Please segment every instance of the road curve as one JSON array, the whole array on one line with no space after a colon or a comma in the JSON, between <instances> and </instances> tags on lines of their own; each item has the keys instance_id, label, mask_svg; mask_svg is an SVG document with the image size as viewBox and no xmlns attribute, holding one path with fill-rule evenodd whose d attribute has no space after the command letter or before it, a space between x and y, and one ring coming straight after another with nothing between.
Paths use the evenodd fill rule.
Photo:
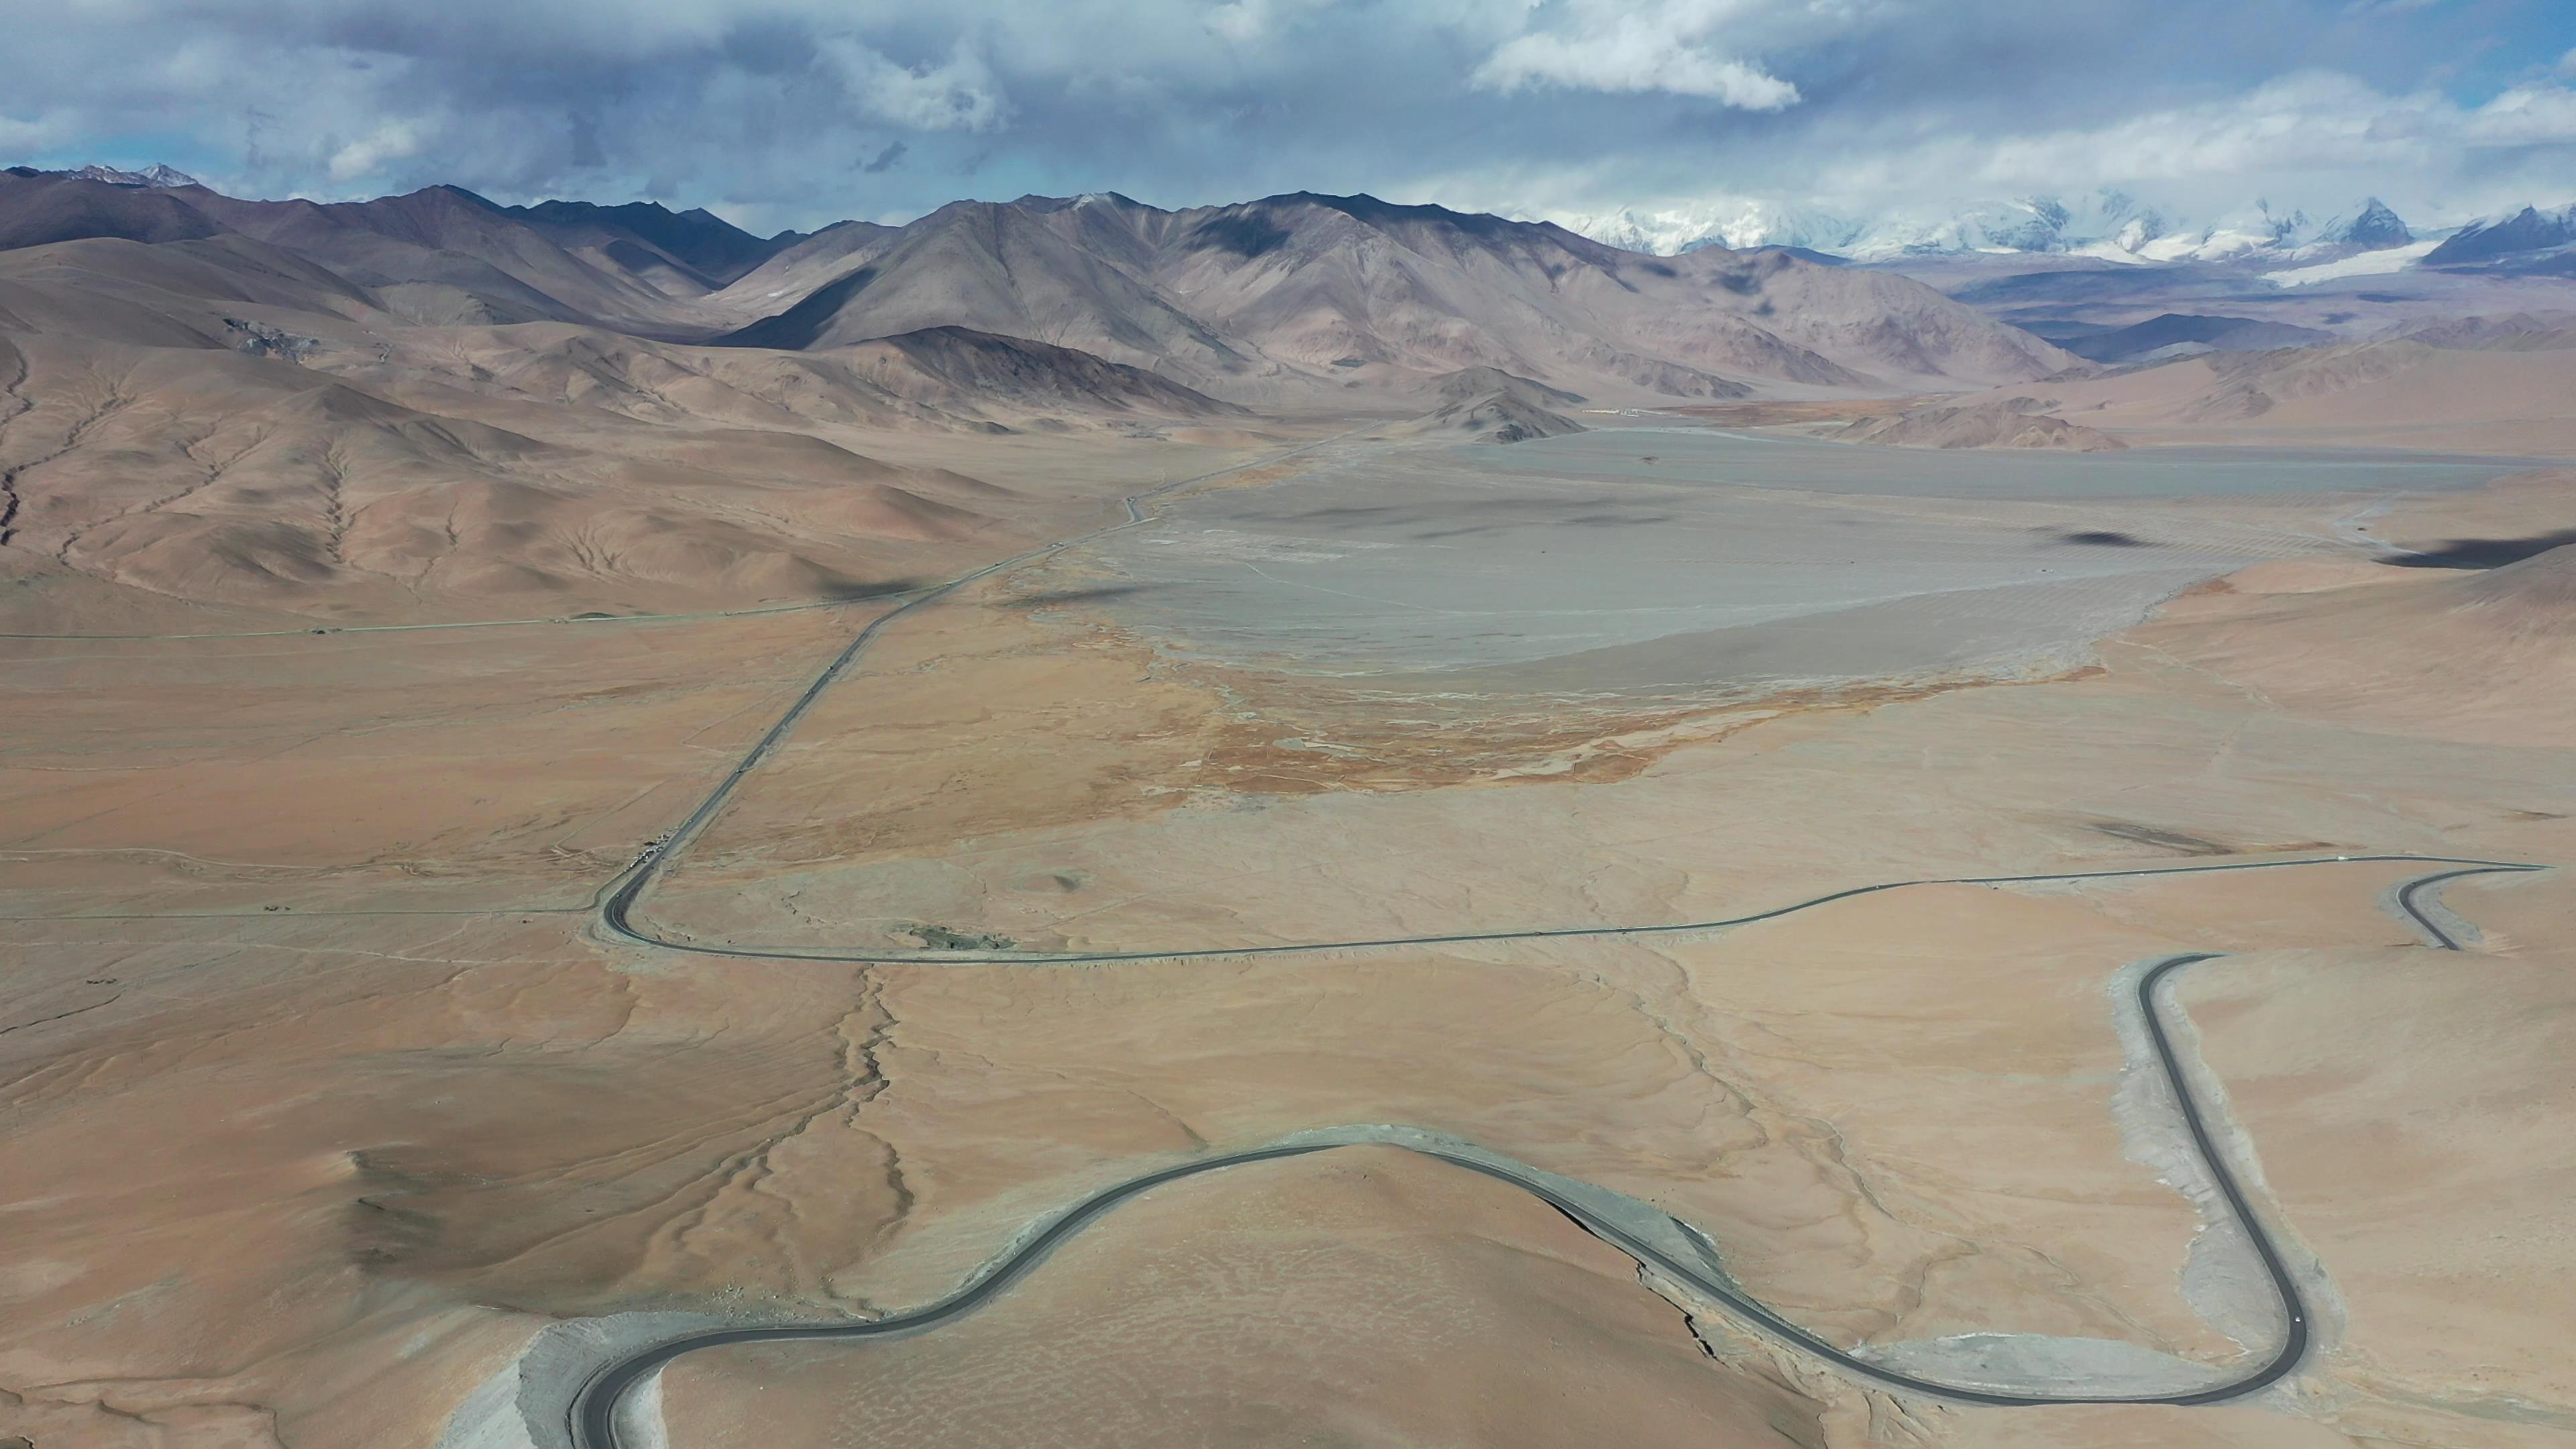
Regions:
<instances>
[{"instance_id":1,"label":"road curve","mask_svg":"<svg viewBox=\"0 0 2576 1449\"><path fill-rule=\"evenodd\" d=\"M2419 901L2420 893L2461 877L2476 875L2503 868L2499 862L2467 863L2472 867L2416 877L2402 885L2392 898L2398 911L2422 929L2439 949L2458 951L2462 949L2461 943L2426 913Z\"/></svg>"},{"instance_id":2,"label":"road curve","mask_svg":"<svg viewBox=\"0 0 2576 1449\"><path fill-rule=\"evenodd\" d=\"M2262 1363L2225 1382L2186 1392L2151 1395L2011 1393L1940 1382L1888 1368L1830 1343L1735 1288L1709 1253L1703 1263L1682 1259L1517 1167L1434 1147L1385 1142L1506 1182L1543 1200L1595 1237L1651 1270L1720 1304L1755 1331L1837 1369L1884 1388L1965 1404L2013 1407L2116 1403L2186 1406L2212 1404L2249 1396L2295 1372L2311 1344L2311 1311L2276 1240L2218 1146L2158 1002L2159 991L2174 974L2220 953L2188 953L2165 958L2140 975L2135 994L2159 1070L2171 1090L2198 1158L2261 1263L2285 1320L2283 1338ZM1105 1189L1047 1222L957 1292L921 1309L872 1321L725 1328L689 1334L633 1352L602 1367L575 1393L566 1423L573 1449L625 1449L617 1429L618 1409L632 1390L674 1359L703 1349L763 1341L883 1339L929 1331L981 1308L1034 1269L1057 1247L1128 1201L1167 1183L1235 1166L1321 1152L1349 1143L1281 1145L1208 1157L1149 1172ZM2448 951L2461 946L2425 913L2422 892L2463 877L2545 869L2528 863L2376 855L2229 865L1985 878L1947 883L1990 884L2415 860L2457 867L2413 878L2394 896L2394 907ZM1738 919L1766 919L1875 891L1936 882L1917 881L1858 888ZM1481 935L1473 939L1531 939L1553 935L1712 928L1701 926ZM1686 1240L1705 1244L1707 1235L1674 1219Z\"/></svg>"},{"instance_id":3,"label":"road curve","mask_svg":"<svg viewBox=\"0 0 2576 1449\"><path fill-rule=\"evenodd\" d=\"M1337 443L1368 429L1360 428L1286 450L1255 461L1167 482L1118 500L1126 516L1120 522L1032 548L903 597L903 601L865 626L822 668L803 691L661 844L609 881L597 903L603 927L611 936L638 944L684 950L697 949L650 934L630 924L629 915L637 900L673 857L686 847L722 809L739 785L797 725L813 705L882 632L898 620L973 583L1069 548L1150 521L1140 503L1176 490L1291 459Z\"/></svg>"},{"instance_id":4,"label":"road curve","mask_svg":"<svg viewBox=\"0 0 2576 1449\"><path fill-rule=\"evenodd\" d=\"M1141 503L1179 489L1305 455L1367 430L1357 429L1237 466L1158 485L1120 500L1125 520L1023 552L908 595L863 628L814 677L794 701L655 849L610 879L594 899L602 934L630 944L707 956L868 964L1101 964L1117 962L1316 953L1343 950L1691 933L1747 924L1856 896L1926 885L1998 885L2293 867L2336 862L2424 862L2478 868L2514 868L2511 863L2409 854L2375 854L2204 865L2113 869L2034 875L1939 878L1888 882L1851 888L1754 914L1708 921L1623 925L1607 924L1240 946L1197 946L1090 952L970 952L860 948L833 949L700 944L659 934L634 913L651 886L722 810L745 779L790 735L818 700L885 630L916 610L925 608L973 583L1087 541L1150 521ZM2434 940L2453 946L2448 934L2407 907ZM2437 883L2426 879L2409 890Z\"/></svg>"},{"instance_id":5,"label":"road curve","mask_svg":"<svg viewBox=\"0 0 2576 1449\"><path fill-rule=\"evenodd\" d=\"M611 936L635 944L705 956L868 964L1075 965L1322 953L1335 951L1569 939L1634 937L1709 932L1768 920L1854 897L1927 886L1960 885L2000 886L2296 868L2349 863L2443 864L2468 868L2410 882L2405 906L2409 917L2445 948L2459 949L2450 936L2412 907L2411 891L2466 874L2548 868L2525 863L2401 853L2369 853L2183 866L2134 867L2037 874L1921 878L1857 886L1739 916L1685 922L1587 925L1234 946L1210 945L1088 952L977 952L877 950L709 945L666 938L636 924L627 913L646 878L642 871L630 875L602 906L599 925Z\"/></svg>"},{"instance_id":6,"label":"road curve","mask_svg":"<svg viewBox=\"0 0 2576 1449\"><path fill-rule=\"evenodd\" d=\"M2451 866L2408 880L2391 903L2440 949L2459 951L2460 943L2425 911L2423 893L2460 877L2545 869L2529 863L2391 853L2029 874L1913 879L1852 887L1737 917L1679 923L1611 924L1242 946L1195 946L1104 952L968 952L713 946L664 937L634 917L636 906L670 861L702 832L738 788L875 639L898 619L981 579L1147 519L1141 500L1330 445L1335 437L1258 462L1168 484L1122 499L1126 521L1018 554L909 597L856 634L659 847L607 882L596 902L602 934L637 946L711 956L850 963L1067 965L1705 932L1768 920L1868 894L1931 885L2011 885L2383 863ZM2159 990L2175 974L2218 953L2190 953L2165 958L2140 975L2135 996L2156 1060L2203 1167L2264 1268L2285 1320L2282 1340L2262 1363L2225 1382L2188 1392L2132 1396L2002 1392L1941 1382L1894 1370L1837 1347L1745 1294L1728 1280L1703 1234L1675 1218L1682 1239L1701 1246L1702 1261L1686 1260L1630 1231L1531 1171L1434 1146L1385 1142L1512 1184L1546 1202L1592 1235L1646 1267L1717 1302L1757 1332L1858 1378L1899 1391L1970 1405L2031 1406L2115 1403L2202 1405L2243 1398L2295 1372L2311 1344L2310 1310L2277 1243L2220 1151L2157 1002ZM986 1305L1040 1264L1053 1249L1127 1202L1161 1185L1234 1166L1328 1151L1345 1143L1295 1143L1207 1157L1146 1173L1099 1192L1049 1220L953 1294L925 1307L879 1320L724 1328L683 1335L627 1354L596 1370L572 1398L566 1426L573 1449L622 1449L616 1417L628 1394L673 1360L701 1349L763 1341L890 1338L929 1331Z\"/></svg>"}]
</instances>

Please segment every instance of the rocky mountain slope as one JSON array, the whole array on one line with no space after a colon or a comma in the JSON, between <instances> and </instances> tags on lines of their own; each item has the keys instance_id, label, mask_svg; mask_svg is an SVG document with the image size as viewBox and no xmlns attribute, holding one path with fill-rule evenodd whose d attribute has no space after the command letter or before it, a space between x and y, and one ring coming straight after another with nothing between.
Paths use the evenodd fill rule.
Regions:
<instances>
[{"instance_id":1,"label":"rocky mountain slope","mask_svg":"<svg viewBox=\"0 0 2576 1449\"><path fill-rule=\"evenodd\" d=\"M2522 275L2576 276L2576 203L2549 212L2528 205L2517 212L2481 220L2461 229L2435 248L2424 258L2424 266L2442 268L2470 268Z\"/></svg>"},{"instance_id":2,"label":"rocky mountain slope","mask_svg":"<svg viewBox=\"0 0 2576 1449\"><path fill-rule=\"evenodd\" d=\"M2061 335L2053 339L2073 353L2097 363L2116 364L2155 361L2207 351L2258 351L2329 344L2338 340L2333 332L2241 317L2165 313L2138 323L2079 335Z\"/></svg>"},{"instance_id":3,"label":"rocky mountain slope","mask_svg":"<svg viewBox=\"0 0 2576 1449\"><path fill-rule=\"evenodd\" d=\"M1401 431L1432 436L1464 437L1479 442L1509 443L1586 431L1586 426L1565 414L1587 401L1584 397L1530 381L1490 367L1465 368L1438 381L1439 407L1402 426Z\"/></svg>"},{"instance_id":4,"label":"rocky mountain slope","mask_svg":"<svg viewBox=\"0 0 2576 1449\"><path fill-rule=\"evenodd\" d=\"M955 204L896 232L849 238L839 273L722 341L809 351L944 324L1059 343L1169 373L1216 394L1253 402L1313 394L1317 386L1389 385L1488 366L1581 391L1694 400L1743 396L1750 386L1852 389L2031 379L2075 364L2071 356L1903 278L1847 271L1775 252L1748 256L1711 248L1669 260L1620 251L1554 226L1348 197L1301 194L1173 213L1112 195ZM710 302L752 310L776 299L785 268L755 272Z\"/></svg>"},{"instance_id":5,"label":"rocky mountain slope","mask_svg":"<svg viewBox=\"0 0 2576 1449\"><path fill-rule=\"evenodd\" d=\"M152 183L12 168L0 173L0 250L78 239L112 237L152 243L236 235L270 243L373 289L394 312L424 323L505 323L536 320L595 322L650 335L687 335L708 330L686 303L736 279L802 236L754 237L701 210L676 213L651 202L608 207L554 201L527 208L502 207L461 188L441 186L365 202L253 201L224 196L175 171Z\"/></svg>"},{"instance_id":6,"label":"rocky mountain slope","mask_svg":"<svg viewBox=\"0 0 2576 1449\"><path fill-rule=\"evenodd\" d=\"M1887 390L2027 381L2075 364L2070 355L1903 278L1844 270L1776 250L1744 255L1712 247L1670 260L1621 251L1553 225L1307 193L1172 212L1112 194L952 204L902 228L847 222L815 233L754 237L703 211L561 202L507 208L452 186L356 203L247 202L177 177L153 186L17 168L0 177L0 249L106 237L152 243L247 238L327 270L406 323L435 327L570 322L641 338L815 354L932 329L955 328L1086 352L1240 404L1339 407L1351 393L1400 392L1465 368L1490 367L1583 393L1627 400L1732 398L1763 390Z\"/></svg>"},{"instance_id":7,"label":"rocky mountain slope","mask_svg":"<svg viewBox=\"0 0 2576 1449\"><path fill-rule=\"evenodd\" d=\"M1248 448L1266 413L1408 418L1427 436L1501 442L1578 430L1575 407L2024 383L2080 364L2071 355L1910 280L1768 253L1705 251L1670 261L1612 249L1551 226L1311 193L1177 212L1113 196L956 203L902 228L860 224L756 238L703 211L559 202L507 207L450 186L364 202L254 201L224 196L176 173L73 173L0 173L0 579L106 581L132 591L333 620L414 609L445 617L632 609L648 598L717 608L869 591L1036 520L1045 506L944 469L973 445L1030 432Z\"/></svg>"},{"instance_id":8,"label":"rocky mountain slope","mask_svg":"<svg viewBox=\"0 0 2576 1449\"><path fill-rule=\"evenodd\" d=\"M2091 452L2118 451L2127 445L2104 433L2047 413L2037 399L2015 397L1963 406L1931 405L1899 414L1859 420L1833 435L1848 441L1908 447L2042 449Z\"/></svg>"},{"instance_id":9,"label":"rocky mountain slope","mask_svg":"<svg viewBox=\"0 0 2576 1449\"><path fill-rule=\"evenodd\" d=\"M102 581L144 598L177 598L272 616L346 622L384 616L466 618L754 605L873 593L1043 523L1056 506L949 470L961 448L920 443L1026 431L1144 433L1206 421L1233 427L1241 413L1169 380L1065 348L947 328L811 355L666 342L576 322L420 327L382 294L281 245L228 233L157 243L98 236L0 252L0 587L38 593Z\"/></svg>"}]
</instances>

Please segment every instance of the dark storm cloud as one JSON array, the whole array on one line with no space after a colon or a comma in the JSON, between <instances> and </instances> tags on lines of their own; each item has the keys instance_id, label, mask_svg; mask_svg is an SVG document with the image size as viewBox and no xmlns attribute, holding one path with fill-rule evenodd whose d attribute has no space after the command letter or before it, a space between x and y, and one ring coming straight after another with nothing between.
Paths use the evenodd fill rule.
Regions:
<instances>
[{"instance_id":1,"label":"dark storm cloud","mask_svg":"<svg viewBox=\"0 0 2576 1449\"><path fill-rule=\"evenodd\" d=\"M2419 206L2476 207L2576 175L2576 99L2561 72L2576 26L2558 0L2453 0L2403 6L2333 0L1562 0L1094 0L716 4L709 0L222 5L214 0L108 0L63 11L3 0L11 44L0 52L0 153L46 162L170 160L243 191L347 196L449 180L511 201L552 194L706 203L760 226L914 214L960 194L1111 189L1174 205L1300 188L1360 190L1534 215L1730 198L1851 207L2127 185L2210 205L2308 187L2293 203L2330 207L2367 188Z\"/></svg>"}]
</instances>

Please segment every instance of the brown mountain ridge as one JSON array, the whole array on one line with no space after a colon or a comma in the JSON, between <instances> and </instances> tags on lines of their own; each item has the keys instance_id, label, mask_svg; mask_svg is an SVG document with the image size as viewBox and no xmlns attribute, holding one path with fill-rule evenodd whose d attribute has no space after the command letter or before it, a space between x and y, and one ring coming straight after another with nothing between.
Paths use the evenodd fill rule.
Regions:
<instances>
[{"instance_id":1,"label":"brown mountain ridge","mask_svg":"<svg viewBox=\"0 0 2576 1449\"><path fill-rule=\"evenodd\" d=\"M1407 390L1465 368L1490 367L1591 396L1705 401L1776 391L1892 390L2026 382L2077 365L2069 354L1902 277L1817 265L1781 252L1698 251L1669 260L1620 251L1548 224L1310 192L1172 212L1113 194L954 203L900 228L856 222L759 239L704 211L552 201L512 208L447 185L364 202L245 201L198 186L136 187L18 168L0 174L0 251L102 237L152 244L253 240L325 270L401 323L444 327L568 321L641 338L813 353L946 326L1088 352L1236 403L1310 405L1359 389Z\"/></svg>"}]
</instances>

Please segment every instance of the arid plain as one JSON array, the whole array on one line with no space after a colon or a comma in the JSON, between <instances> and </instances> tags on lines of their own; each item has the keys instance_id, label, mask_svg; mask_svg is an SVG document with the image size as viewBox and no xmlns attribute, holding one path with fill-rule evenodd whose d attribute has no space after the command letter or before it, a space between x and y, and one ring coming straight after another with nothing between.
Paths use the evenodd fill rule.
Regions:
<instances>
[{"instance_id":1,"label":"arid plain","mask_svg":"<svg viewBox=\"0 0 2576 1449\"><path fill-rule=\"evenodd\" d=\"M1435 261L1503 289L1446 221L1312 198L1244 217L1119 222L1165 249L1124 272L1032 267L1109 225L1075 203L783 254L685 297L339 257L289 225L190 202L236 231L136 238L122 231L0 251L0 1438L52 1445L567 1444L583 1378L626 1351L725 1327L855 1324L935 1302L1009 1259L1034 1224L1139 1174L1277 1143L1349 1142L1164 1183L1084 1228L971 1315L889 1340L711 1346L671 1361L624 1405L622 1444L2576 1445L2576 480L2555 366L2575 352L2403 352L2320 380L2290 356L2270 372L2069 371L2049 347L1922 288L1785 260L1694 253L1798 324L1584 314L1635 348L1467 315L1426 344ZM2161 1074L2136 995L2153 963L2214 952L2160 999L2224 1164L2297 1283L2306 1351L2261 1390L2214 1404L1981 1405L1974 1394L2168 1398L2260 1367L2288 1327ZM1457 1154L1569 1183L1596 1210L1698 1235L1715 1281L1869 1366L1955 1387L1911 1392L1822 1357ZM2001 400L2123 445L1900 448L1816 434ZM1346 224L1413 250L1356 311L1254 274L1350 251ZM2249 378L2307 370L2306 399L2467 372L2405 415L2377 394L2284 407L2260 430L2230 400ZM2398 898L2433 866L2392 856L2548 866ZM1008 317L961 250L991 240L1015 262ZM1231 296L1222 326L1138 299ZM509 313L535 287L592 320Z\"/></svg>"}]
</instances>

